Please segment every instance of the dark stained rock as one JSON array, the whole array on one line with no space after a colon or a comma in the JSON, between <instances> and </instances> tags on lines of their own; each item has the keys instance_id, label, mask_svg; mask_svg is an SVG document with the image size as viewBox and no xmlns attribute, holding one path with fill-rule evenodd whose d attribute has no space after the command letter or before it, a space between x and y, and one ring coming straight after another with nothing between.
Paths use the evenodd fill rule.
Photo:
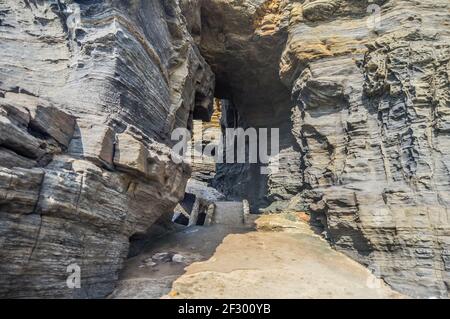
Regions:
<instances>
[{"instance_id":1,"label":"dark stained rock","mask_svg":"<svg viewBox=\"0 0 450 319\"><path fill-rule=\"evenodd\" d=\"M174 127L190 127L194 112L201 113L206 120L211 113L214 76L195 46L175 1L97 1L17 1L2 0L0 7L0 202L0 297L69 297L92 298L105 297L113 290L129 248L129 237L144 232L163 214L170 214L182 196L191 170L186 163L177 164L171 160L170 134ZM67 266L77 264L81 271L81 289L71 289L65 284L68 277Z\"/></svg>"}]
</instances>

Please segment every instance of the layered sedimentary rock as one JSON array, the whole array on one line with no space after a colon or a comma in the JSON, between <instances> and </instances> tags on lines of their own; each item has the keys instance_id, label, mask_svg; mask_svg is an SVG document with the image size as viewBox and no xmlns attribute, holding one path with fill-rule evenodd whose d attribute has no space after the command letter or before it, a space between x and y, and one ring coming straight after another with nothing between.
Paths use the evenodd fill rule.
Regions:
<instances>
[{"instance_id":1,"label":"layered sedimentary rock","mask_svg":"<svg viewBox=\"0 0 450 319\"><path fill-rule=\"evenodd\" d=\"M448 296L450 275L449 168L449 73L450 47L449 28L450 18L448 1L361 1L339 0L301 1L244 1L218 0L203 2L201 19L200 46L203 54L217 75L217 94L228 101L229 108L223 112L230 120L225 124L229 127L280 127L280 166L278 172L261 177L258 169L247 164L219 166L216 181L217 186L230 197L247 197L255 210L270 205L266 210L307 209L315 220L321 222L334 246L365 264L395 288L413 296Z\"/></svg>"},{"instance_id":2,"label":"layered sedimentary rock","mask_svg":"<svg viewBox=\"0 0 450 319\"><path fill-rule=\"evenodd\" d=\"M213 184L230 198L248 199L253 210L308 210L314 222L320 222L334 246L366 265L396 289L413 296L447 297L450 284L450 225L448 212L450 188L449 27L449 1L266 0L32 1L0 0L0 252L0 295L18 297L41 296L74 297L101 297L110 292L128 249L128 237L145 231L162 214L171 212L183 195L190 168L173 162L170 155L170 132L177 127L193 128L193 119L208 120L213 110L214 71L216 78L215 94L222 102L222 127L280 128L279 169L263 176L259 164L219 164ZM68 290L66 266L77 263L81 268L81 289Z\"/></svg>"},{"instance_id":3,"label":"layered sedimentary rock","mask_svg":"<svg viewBox=\"0 0 450 319\"><path fill-rule=\"evenodd\" d=\"M327 216L325 225L334 244L358 260L368 264L372 270L397 289L414 296L434 296L447 297L450 284L449 262L450 226L448 210L449 204L449 152L450 142L448 133L450 44L448 25L450 20L448 1L424 1L420 3L405 1L389 1L384 3L378 25L364 17L354 17L356 10L345 10L346 2L341 3L342 10L323 18L318 26L311 28L301 23L290 28L291 35L282 59L281 78L293 87L293 98L298 105L293 112L294 132L302 149L303 173L303 186L313 190L308 196L313 202L309 207L312 213ZM353 17L350 21L340 20L349 17Z\"/></svg>"},{"instance_id":4,"label":"layered sedimentary rock","mask_svg":"<svg viewBox=\"0 0 450 319\"><path fill-rule=\"evenodd\" d=\"M174 127L191 127L193 118L207 119L211 116L214 75L199 53L182 17L176 1L64 1L0 0L0 297L102 297L111 292L128 251L130 235L145 232L162 214L169 214L184 195L184 189L190 174L190 166L172 160L170 134ZM78 268L81 272L81 289L69 289L65 282L71 271Z\"/></svg>"},{"instance_id":5,"label":"layered sedimentary rock","mask_svg":"<svg viewBox=\"0 0 450 319\"><path fill-rule=\"evenodd\" d=\"M214 107L214 111L209 122L204 122L201 120L194 120L192 129L191 140L188 144L188 148L191 152L191 156L188 158L192 168L192 177L200 181L209 182L213 180L216 174L216 154L215 152L218 148L221 141L222 130L221 125L221 104L220 100L215 99Z\"/></svg>"}]
</instances>

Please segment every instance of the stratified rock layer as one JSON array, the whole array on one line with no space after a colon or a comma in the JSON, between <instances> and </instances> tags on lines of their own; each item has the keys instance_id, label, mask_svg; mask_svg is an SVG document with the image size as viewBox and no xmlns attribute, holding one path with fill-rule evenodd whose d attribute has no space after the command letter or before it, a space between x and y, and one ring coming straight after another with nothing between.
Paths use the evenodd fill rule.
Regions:
<instances>
[{"instance_id":1,"label":"stratified rock layer","mask_svg":"<svg viewBox=\"0 0 450 319\"><path fill-rule=\"evenodd\" d=\"M137 233L143 233L163 214L169 214L184 195L184 189L190 173L189 165L172 161L170 146L170 134L174 127L190 127L195 113L205 120L211 115L214 75L199 53L185 26L178 5L175 1L84 1L52 1L0 0L0 297L103 297L112 291L123 263L128 253L129 237ZM69 289L66 283L68 265L77 264L81 271L81 289Z\"/></svg>"},{"instance_id":2,"label":"stratified rock layer","mask_svg":"<svg viewBox=\"0 0 450 319\"><path fill-rule=\"evenodd\" d=\"M64 1L0 0L0 272L0 296L103 297L111 291L128 249L128 237L144 231L162 214L171 212L183 195L190 168L173 162L170 155L170 132L177 127L193 128L193 119L206 120L211 116L214 76L205 60L217 76L216 97L223 99L223 127L280 128L280 168L268 175L261 175L259 165L218 165L214 184L231 198L247 198L254 210L309 210L313 221L320 221L334 246L366 265L395 288L411 296L447 297L450 284L450 226L448 208L450 204L449 11L449 1L355 0L204 0ZM81 289L66 288L67 266L76 262L81 268Z\"/></svg>"},{"instance_id":3,"label":"stratified rock layer","mask_svg":"<svg viewBox=\"0 0 450 319\"><path fill-rule=\"evenodd\" d=\"M395 288L413 296L447 297L450 284L450 224L449 215L450 197L449 76L450 60L449 1L361 1L339 0L301 1L249 1L218 0L203 2L201 51L217 75L217 93L228 100L229 108L223 110L229 127L280 127L280 166L278 171L263 177L253 165L220 165L216 178L216 185L231 198L246 197L255 209L276 210L308 210L315 221L321 221L335 247L365 264Z\"/></svg>"}]
</instances>

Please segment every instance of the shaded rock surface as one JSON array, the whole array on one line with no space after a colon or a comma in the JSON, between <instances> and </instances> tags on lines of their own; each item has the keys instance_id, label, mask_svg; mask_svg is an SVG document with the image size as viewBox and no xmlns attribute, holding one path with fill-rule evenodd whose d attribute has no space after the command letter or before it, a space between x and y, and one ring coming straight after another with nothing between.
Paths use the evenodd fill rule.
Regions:
<instances>
[{"instance_id":1,"label":"shaded rock surface","mask_svg":"<svg viewBox=\"0 0 450 319\"><path fill-rule=\"evenodd\" d=\"M194 120L193 123L192 138L188 145L192 152L192 155L190 159L192 170L192 178L199 181L203 181L209 183L213 180L216 174L216 164L215 157L217 149L218 149L222 130L221 129L221 120L222 116L221 111L221 101L215 98L214 109L214 113L212 114L210 122L204 122L200 120Z\"/></svg>"},{"instance_id":2,"label":"shaded rock surface","mask_svg":"<svg viewBox=\"0 0 450 319\"><path fill-rule=\"evenodd\" d=\"M347 0L293 1L220 0L203 2L201 16L190 23L197 28L202 27L198 39L202 53L216 74L216 94L226 100L223 111L225 127L280 127L279 171L263 176L257 164L218 165L214 185L231 199L247 198L254 212L259 209L273 211L305 209L311 213L313 220L321 222L334 246L364 264L398 290L414 296L429 297L447 297L450 285L449 258L450 231L449 212L449 116L450 18L448 1L357 1Z\"/></svg>"},{"instance_id":3,"label":"shaded rock surface","mask_svg":"<svg viewBox=\"0 0 450 319\"><path fill-rule=\"evenodd\" d=\"M405 297L391 290L382 280L378 279L362 266L348 257L331 249L327 243L312 231L308 224L300 220L297 213L261 216L257 221L258 230L231 227L225 224L219 224L208 227L196 227L171 235L147 247L147 251L141 256L129 260L123 272L117 289L110 297L115 298L253 298L403 298ZM172 262L160 262L150 267L145 267L145 261L154 251L173 251L186 257L183 264Z\"/></svg>"},{"instance_id":4,"label":"shaded rock surface","mask_svg":"<svg viewBox=\"0 0 450 319\"><path fill-rule=\"evenodd\" d=\"M192 0L74 1L0 0L0 241L0 297L103 297L112 291L128 249L130 236L145 232L164 213L169 214L183 197L190 166L173 162L170 155L170 133L177 127L193 128L193 120L208 120L213 112L213 91L222 101L222 127L280 128L280 170L261 176L260 165L217 165L213 184L230 199L248 199L252 210L308 210L314 222L320 222L334 247L366 265L396 289L416 297L447 297L450 285L449 158L450 145L449 70L450 65L449 2L445 0L404 1L400 0L359 1L353 0ZM69 290L66 285L66 267L74 263L81 267L82 289ZM379 4L381 19L378 23L367 8Z\"/></svg>"},{"instance_id":5,"label":"shaded rock surface","mask_svg":"<svg viewBox=\"0 0 450 319\"><path fill-rule=\"evenodd\" d=\"M162 214L170 214L183 195L190 172L189 165L172 162L170 134L174 127L190 127L195 116L207 119L211 115L214 75L199 53L180 13L180 9L176 1L50 1L0 0L0 297L104 297L113 290L128 251L130 236L145 232ZM67 266L77 264L81 271L81 289L69 289L66 284Z\"/></svg>"},{"instance_id":6,"label":"shaded rock surface","mask_svg":"<svg viewBox=\"0 0 450 319\"><path fill-rule=\"evenodd\" d=\"M206 260L212 256L216 248L229 233L239 233L245 231L244 229L225 228L220 226L203 227L201 226L194 226L171 234L149 243L144 249L143 253L127 260L119 279L118 286L108 298L128 298L132 299L153 298L160 298L167 294L171 291L173 282L183 274L187 266L195 262ZM172 257L172 260L165 262L152 260L154 255L163 253L168 254ZM183 262L172 261L175 255L179 255L184 257ZM154 265L149 266L146 260L151 259Z\"/></svg>"}]
</instances>

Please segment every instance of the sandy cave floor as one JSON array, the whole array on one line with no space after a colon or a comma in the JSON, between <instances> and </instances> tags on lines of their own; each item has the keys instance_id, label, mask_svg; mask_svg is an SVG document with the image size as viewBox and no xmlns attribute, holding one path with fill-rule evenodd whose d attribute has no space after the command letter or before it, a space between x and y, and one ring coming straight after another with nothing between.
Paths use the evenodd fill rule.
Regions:
<instances>
[{"instance_id":1,"label":"sandy cave floor","mask_svg":"<svg viewBox=\"0 0 450 319\"><path fill-rule=\"evenodd\" d=\"M164 237L147 246L144 253L128 260L116 290L109 298L258 298L404 298L404 296L392 290L382 281L373 276L366 268L344 255L332 249L322 237L316 234L307 223L298 218L292 218L292 214L262 216L256 221L257 229L235 228L218 225L206 227L196 226ZM181 260L172 261L174 254Z\"/></svg>"}]
</instances>

